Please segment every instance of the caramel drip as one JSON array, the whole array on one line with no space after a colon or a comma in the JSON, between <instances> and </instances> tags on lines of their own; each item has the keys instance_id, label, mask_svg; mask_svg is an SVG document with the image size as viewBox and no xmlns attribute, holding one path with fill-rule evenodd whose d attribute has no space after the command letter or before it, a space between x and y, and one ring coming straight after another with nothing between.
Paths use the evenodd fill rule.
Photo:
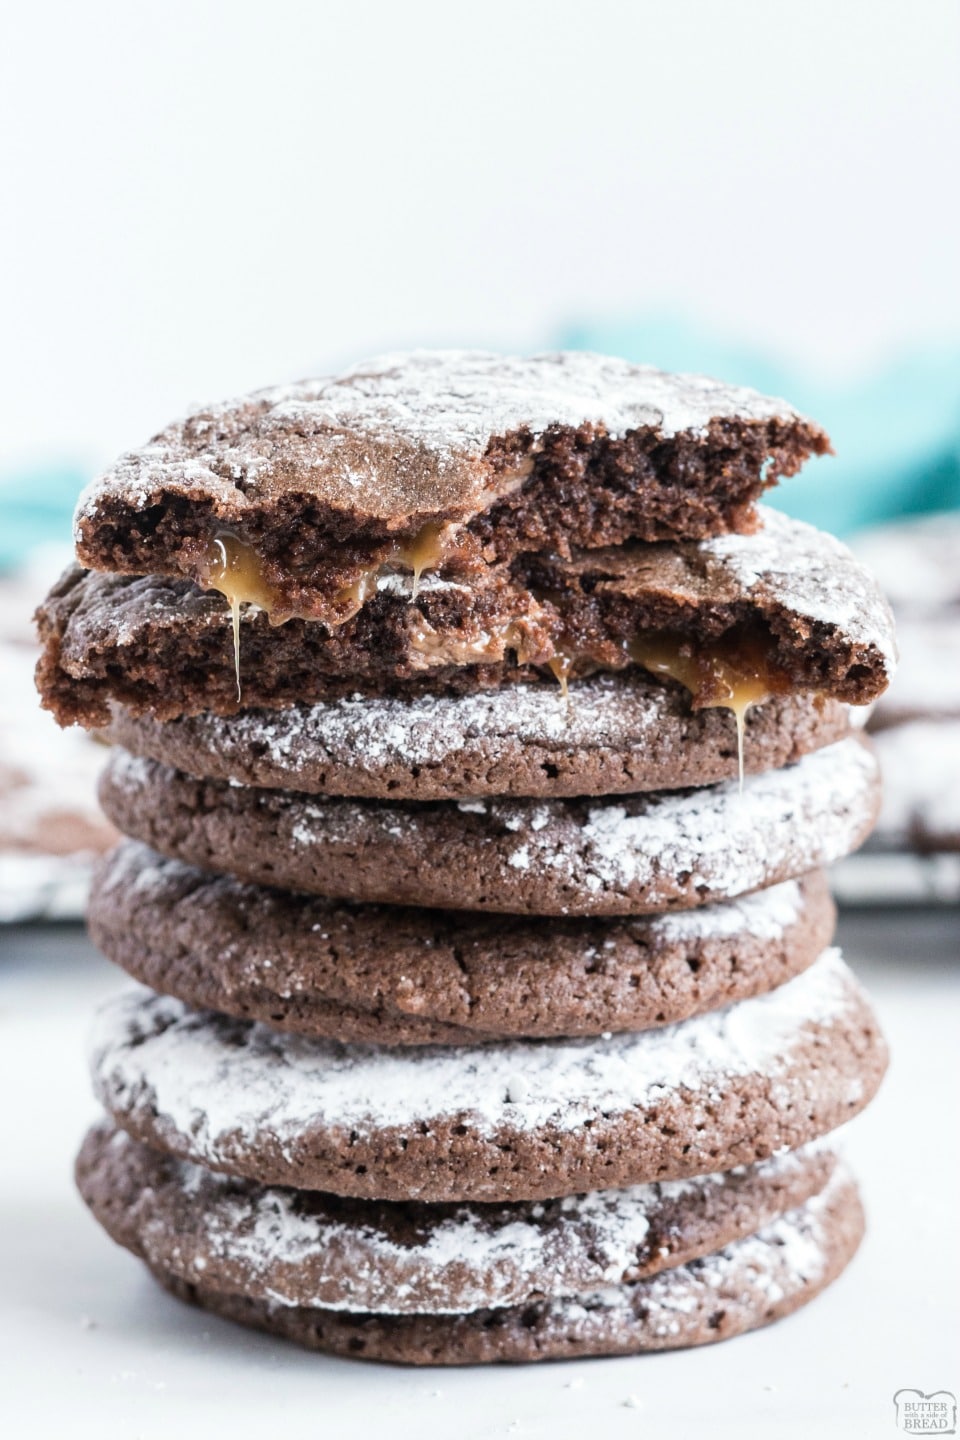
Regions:
<instances>
[{"instance_id":1,"label":"caramel drip","mask_svg":"<svg viewBox=\"0 0 960 1440\"><path fill-rule=\"evenodd\" d=\"M695 708L727 708L734 714L737 732L739 785L742 793L744 774L744 739L746 714L752 706L766 701L777 690L782 688L781 678L773 671L759 647L745 644L739 647L731 643L700 646L685 638L665 634L637 637L628 647L632 659L647 670L676 680L691 693Z\"/></svg>"},{"instance_id":2,"label":"caramel drip","mask_svg":"<svg viewBox=\"0 0 960 1440\"><path fill-rule=\"evenodd\" d=\"M200 560L197 573L198 582L205 588L216 590L225 597L230 606L238 702L241 698L240 660L240 608L242 604L254 604L265 611L272 625L291 618L291 612L264 576L261 558L253 547L229 532L221 532L210 541ZM415 599L422 571L435 567L442 560L451 526L428 522L408 544L393 547L383 564L398 563L413 570ZM338 614L334 623L341 624L352 618L375 593L382 563L361 570L354 582L342 587L333 598Z\"/></svg>"},{"instance_id":3,"label":"caramel drip","mask_svg":"<svg viewBox=\"0 0 960 1440\"><path fill-rule=\"evenodd\" d=\"M253 548L228 533L223 533L212 538L202 559L198 577L200 585L219 591L227 599L231 613L238 702L241 698L240 661L240 604L254 603L269 614L277 604L277 597L263 575L261 560Z\"/></svg>"},{"instance_id":4,"label":"caramel drip","mask_svg":"<svg viewBox=\"0 0 960 1440\"><path fill-rule=\"evenodd\" d=\"M443 523L427 522L410 542L393 546L388 555L386 563L398 563L413 571L413 599L417 597L421 575L426 570L436 568L441 562L447 550L451 527Z\"/></svg>"},{"instance_id":5,"label":"caramel drip","mask_svg":"<svg viewBox=\"0 0 960 1440\"><path fill-rule=\"evenodd\" d=\"M451 526L432 522L424 525L408 543L393 545L383 561L362 571L355 581L339 590L335 597L336 604L346 606L346 613L338 618L338 623L342 623L357 613L376 592L378 579L383 569L392 565L402 565L413 572L412 599L417 598L421 575L425 570L437 568L446 553Z\"/></svg>"},{"instance_id":6,"label":"caramel drip","mask_svg":"<svg viewBox=\"0 0 960 1440\"><path fill-rule=\"evenodd\" d=\"M264 576L262 560L255 549L229 532L221 532L210 541L200 560L197 577L199 583L224 595L231 607L235 637L235 652L239 650L239 606L244 603L254 604L265 611L272 623L282 623L294 615ZM343 623L354 615L376 591L378 579L384 567L399 564L412 570L414 579L413 592L415 599L422 573L439 565L447 551L452 525L431 522L424 525L408 543L394 545L381 561L360 571L356 579L335 593L334 603L341 612L333 623Z\"/></svg>"},{"instance_id":7,"label":"caramel drip","mask_svg":"<svg viewBox=\"0 0 960 1440\"><path fill-rule=\"evenodd\" d=\"M548 662L548 667L558 680L564 699L569 699L569 680L575 664L575 657L569 654L558 652Z\"/></svg>"}]
</instances>

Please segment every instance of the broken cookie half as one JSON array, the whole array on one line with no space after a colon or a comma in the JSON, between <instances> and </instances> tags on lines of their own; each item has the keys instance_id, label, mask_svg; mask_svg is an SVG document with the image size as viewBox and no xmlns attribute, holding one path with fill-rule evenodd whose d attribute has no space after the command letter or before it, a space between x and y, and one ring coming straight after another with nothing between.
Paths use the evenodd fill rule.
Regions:
<instances>
[{"instance_id":1,"label":"broken cookie half","mask_svg":"<svg viewBox=\"0 0 960 1440\"><path fill-rule=\"evenodd\" d=\"M118 573L182 576L225 595L232 605L254 602L278 621L295 616L341 624L368 602L385 573L473 574L528 553L712 536L752 528L755 502L764 489L831 447L825 433L784 402L697 375L677 375L599 355L570 351L519 359L472 351L420 351L376 358L340 375L267 390L195 412L120 459L81 496L76 519L77 556L86 567Z\"/></svg>"}]
</instances>

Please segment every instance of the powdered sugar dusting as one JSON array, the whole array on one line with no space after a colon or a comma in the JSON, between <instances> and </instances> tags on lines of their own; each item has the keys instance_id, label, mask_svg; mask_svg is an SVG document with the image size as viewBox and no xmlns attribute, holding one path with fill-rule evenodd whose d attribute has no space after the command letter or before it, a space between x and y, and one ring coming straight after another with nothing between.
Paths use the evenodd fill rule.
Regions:
<instances>
[{"instance_id":1,"label":"powdered sugar dusting","mask_svg":"<svg viewBox=\"0 0 960 1440\"><path fill-rule=\"evenodd\" d=\"M684 1213L698 1213L705 1203L716 1208L720 1191L729 1192L731 1206L752 1207L768 1185L802 1180L813 1160L830 1149L824 1141L755 1164L695 1179L592 1192L549 1204L465 1205L420 1214L415 1229L399 1238L389 1223L389 1209L368 1205L345 1216L316 1195L235 1180L186 1162L163 1161L172 1191L151 1189L138 1207L138 1239L149 1261L173 1266L184 1279L197 1279L197 1259L212 1257L242 1270L244 1286L279 1303L382 1313L454 1313L523 1303L546 1289L553 1296L573 1294L638 1278L642 1268L662 1268L667 1255L650 1251L649 1236L673 1235ZM137 1160L135 1143L119 1130L110 1139L110 1148ZM182 1206L187 1201L186 1215L166 1205Z\"/></svg>"},{"instance_id":2,"label":"powdered sugar dusting","mask_svg":"<svg viewBox=\"0 0 960 1440\"><path fill-rule=\"evenodd\" d=\"M469 852L493 879L518 871L554 878L568 896L570 906L614 912L613 896L643 896L652 911L674 900L679 875L688 875L692 902L734 897L768 884L773 877L802 874L845 855L863 838L873 816L878 794L877 764L870 749L853 736L807 756L790 767L747 777L741 794L735 781L691 791L624 797L621 803L505 800L471 801ZM330 846L389 847L395 840L419 846L438 822L435 811L344 800L322 802L297 798L284 802L291 841L305 850ZM134 782L152 786L151 772L117 754L114 763L121 784L132 770Z\"/></svg>"},{"instance_id":3,"label":"powdered sugar dusting","mask_svg":"<svg viewBox=\"0 0 960 1440\"><path fill-rule=\"evenodd\" d=\"M796 880L790 880L727 902L659 916L651 921L651 937L654 944L657 938L670 943L746 935L765 940L777 940L799 919L803 908L802 889Z\"/></svg>"},{"instance_id":4,"label":"powdered sugar dusting","mask_svg":"<svg viewBox=\"0 0 960 1440\"><path fill-rule=\"evenodd\" d=\"M681 1266L643 1282L645 1303L653 1310L652 1329L662 1335L678 1334L680 1327L670 1317L696 1315L710 1293L738 1292L748 1300L753 1290L769 1306L778 1304L799 1290L817 1283L825 1273L827 1240L825 1217L840 1191L851 1184L842 1171L829 1182L822 1193L754 1234L696 1262L696 1267ZM627 1287L610 1299L614 1308L632 1311L630 1291Z\"/></svg>"},{"instance_id":5,"label":"powdered sugar dusting","mask_svg":"<svg viewBox=\"0 0 960 1440\"><path fill-rule=\"evenodd\" d=\"M796 419L798 413L784 401L765 397L746 387L734 386L700 375L674 374L590 352L555 352L524 359L470 351L416 351L384 355L356 366L341 379L325 384L320 401L339 421L368 426L371 407L390 418L390 423L429 444L455 437L469 447L484 448L491 437L525 427L537 434L556 424L576 426L588 421L602 424L609 434L618 436L641 427L653 426L665 437L686 431L702 434L711 419ZM279 402L296 407L311 403L300 394Z\"/></svg>"},{"instance_id":6,"label":"powdered sugar dusting","mask_svg":"<svg viewBox=\"0 0 960 1440\"><path fill-rule=\"evenodd\" d=\"M585 1294L537 1301L529 1315L504 1317L514 1334L534 1334L539 1355L570 1356L580 1345L598 1353L670 1348L735 1334L766 1322L809 1298L842 1268L856 1247L861 1228L856 1189L839 1166L822 1191L753 1234L704 1257L632 1284L603 1286ZM284 1305L267 1302L267 1312L282 1316ZM450 1337L450 1353L455 1353L457 1333ZM469 1327L473 1318L469 1313L463 1318Z\"/></svg>"},{"instance_id":7,"label":"powdered sugar dusting","mask_svg":"<svg viewBox=\"0 0 960 1440\"><path fill-rule=\"evenodd\" d=\"M494 754L499 745L594 748L640 745L655 737L668 709L668 691L639 677L613 674L592 677L577 683L570 703L556 684L515 686L460 695L426 694L400 698L359 695L282 711L252 710L227 719L211 715L191 719L191 727L205 744L225 744L240 756L252 746L265 750L274 765L296 771L297 756L306 749L344 765L442 765L467 743L477 742Z\"/></svg>"},{"instance_id":8,"label":"powdered sugar dusting","mask_svg":"<svg viewBox=\"0 0 960 1440\"><path fill-rule=\"evenodd\" d=\"M844 1238L836 1249L832 1228L856 1198L851 1180L839 1169L821 1193L745 1239L739 1240L697 1261L668 1270L631 1286L608 1286L589 1295L552 1299L539 1306L535 1325L540 1346L558 1345L557 1353L570 1353L570 1345L656 1349L703 1343L712 1316L718 1311L728 1333L735 1334L772 1318L771 1312L815 1291L849 1248Z\"/></svg>"},{"instance_id":9,"label":"powdered sugar dusting","mask_svg":"<svg viewBox=\"0 0 960 1440\"><path fill-rule=\"evenodd\" d=\"M680 770L682 755L699 744L695 725L684 699L637 668L594 676L573 683L566 697L555 682L512 686L458 695L428 693L403 697L357 695L283 710L254 709L226 717L205 713L162 727L121 717L118 739L136 750L165 760L164 745L183 736L199 772L292 789L340 790L341 784L327 784L331 765L347 773L360 794L373 792L372 777L384 774L385 787L396 769L428 775L432 794L462 793L464 771L476 779L475 793L514 793L508 779L518 766L524 782L550 790L550 782L537 774L537 761L547 773L551 757L559 756L564 768L564 785L550 792L562 794L575 785L577 775L566 773L575 754L586 764L612 752L623 759L624 788L639 789L633 778L639 764L664 773ZM813 697L797 698L779 723L801 732L813 712ZM730 765L734 764L735 725L732 713L706 712L711 722L728 724ZM708 744L710 762L718 763Z\"/></svg>"},{"instance_id":10,"label":"powdered sugar dusting","mask_svg":"<svg viewBox=\"0 0 960 1440\"><path fill-rule=\"evenodd\" d=\"M590 809L583 833L591 857L585 880L624 888L658 869L675 874L693 867L713 894L733 896L761 885L769 878L773 856L797 855L790 865L797 874L838 857L862 828L876 777L875 758L854 738L805 757L794 766L748 778L740 795L734 782L678 796L666 795L659 806L634 815L625 805L599 805ZM545 861L558 864L555 855Z\"/></svg>"},{"instance_id":11,"label":"powdered sugar dusting","mask_svg":"<svg viewBox=\"0 0 960 1440\"><path fill-rule=\"evenodd\" d=\"M434 1124L457 1117L481 1138L540 1129L573 1130L595 1115L646 1106L674 1091L721 1089L728 1076L774 1076L786 1069L808 1026L838 1025L860 1000L860 991L837 951L828 949L812 967L776 990L662 1030L585 1040L505 1042L477 1048L427 1047L414 1053L306 1039L211 1013L193 1013L180 1002L137 989L110 1002L100 1013L94 1041L92 1066L97 1090L107 1109L119 1118L146 1108L167 1132L180 1137L191 1158L215 1164L238 1135L252 1146L265 1130L281 1147L292 1147L314 1126L363 1131ZM524 1081L522 1098L509 1099L518 1077Z\"/></svg>"},{"instance_id":12,"label":"powdered sugar dusting","mask_svg":"<svg viewBox=\"0 0 960 1440\"><path fill-rule=\"evenodd\" d=\"M848 547L832 536L769 507L758 506L761 527L751 535L732 534L700 542L697 548L705 558L715 560L748 595L766 596L780 606L832 632L839 631L856 644L877 649L882 657L888 680L895 672L897 656L891 610L868 570L855 559Z\"/></svg>"},{"instance_id":13,"label":"powdered sugar dusting","mask_svg":"<svg viewBox=\"0 0 960 1440\"><path fill-rule=\"evenodd\" d=\"M422 506L432 493L436 505L478 497L484 484L478 473L470 475L492 438L525 429L535 443L550 426L593 424L615 437L646 428L665 438L684 432L701 437L712 419L795 422L802 418L785 402L697 375L676 375L587 352L564 352L523 358L454 350L388 354L366 361L343 374L274 388L212 406L169 428L148 445L124 456L80 497L77 520L94 515L102 498L117 495L139 509L155 501L163 489L193 489L235 506L257 493L282 464L295 463L302 486L314 471L330 504L351 504L390 490ZM422 466L428 486L414 496L412 471Z\"/></svg>"}]
</instances>

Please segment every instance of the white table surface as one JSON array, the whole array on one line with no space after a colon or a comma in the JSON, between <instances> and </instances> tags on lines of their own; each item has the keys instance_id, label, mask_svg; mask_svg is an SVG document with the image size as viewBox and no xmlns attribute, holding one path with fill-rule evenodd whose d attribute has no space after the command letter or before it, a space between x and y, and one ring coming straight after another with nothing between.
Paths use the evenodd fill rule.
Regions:
<instances>
[{"instance_id":1,"label":"white table surface","mask_svg":"<svg viewBox=\"0 0 960 1440\"><path fill-rule=\"evenodd\" d=\"M847 955L874 995L894 1058L879 1099L850 1130L846 1149L863 1185L869 1216L869 1236L851 1268L822 1299L776 1326L713 1348L642 1357L488 1369L414 1371L320 1357L213 1319L160 1293L133 1259L110 1243L88 1216L72 1189L71 1159L85 1124L94 1114L83 1059L88 1014L119 979L73 927L0 930L0 1431L6 1437L96 1437L100 1440L189 1440L193 1437L375 1437L472 1440L482 1437L667 1436L755 1437L896 1436L892 1394L901 1387L960 1390L960 1347L957 1342L958 1085L957 1000L960 989L960 914L915 911L846 915L840 928Z\"/></svg>"}]
</instances>

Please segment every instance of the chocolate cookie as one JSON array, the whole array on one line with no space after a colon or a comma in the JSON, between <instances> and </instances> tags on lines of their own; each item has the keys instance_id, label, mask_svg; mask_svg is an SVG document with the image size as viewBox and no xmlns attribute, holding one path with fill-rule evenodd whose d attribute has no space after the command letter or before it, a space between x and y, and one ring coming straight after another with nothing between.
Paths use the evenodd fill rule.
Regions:
<instances>
[{"instance_id":1,"label":"chocolate cookie","mask_svg":"<svg viewBox=\"0 0 960 1440\"><path fill-rule=\"evenodd\" d=\"M188 576L216 586L215 546L227 542L222 564L240 566L245 586L267 596L274 613L337 621L356 607L380 567L476 569L526 551L712 535L750 526L756 496L781 475L793 474L809 454L829 451L827 436L785 403L699 376L673 375L613 358L574 352L519 358L464 351L422 351L370 359L342 375L266 390L194 413L121 459L80 498L75 535L81 560L95 569Z\"/></svg>"},{"instance_id":2,"label":"chocolate cookie","mask_svg":"<svg viewBox=\"0 0 960 1440\"><path fill-rule=\"evenodd\" d=\"M137 1139L182 1158L259 1181L361 1197L428 1201L530 1199L702 1174L754 1162L827 1133L865 1106L879 1084L887 1058L872 1010L836 951L827 951L812 967L775 991L665 1029L585 1040L515 1041L470 1048L386 1049L310 1040L206 1012L138 990L111 1001L100 1013L91 1061L95 1088L109 1115Z\"/></svg>"},{"instance_id":3,"label":"chocolate cookie","mask_svg":"<svg viewBox=\"0 0 960 1440\"><path fill-rule=\"evenodd\" d=\"M91 936L108 957L151 988L199 1007L262 1022L281 1030L350 1042L474 1044L492 1038L572 1036L654 1028L772 989L811 964L831 939L835 914L823 874L817 873L725 904L653 919L543 920L376 906L355 907L208 875L159 855L136 842L126 842L105 862L95 880L87 917Z\"/></svg>"},{"instance_id":4,"label":"chocolate cookie","mask_svg":"<svg viewBox=\"0 0 960 1440\"><path fill-rule=\"evenodd\" d=\"M756 533L674 545L648 545L580 552L569 559L532 555L465 580L428 577L417 589L409 577L391 573L352 619L336 628L295 619L277 627L263 609L247 609L234 630L225 604L185 581L67 572L37 613L44 650L37 672L42 699L62 723L109 724L111 702L162 720L203 712L231 714L242 708L276 708L346 695L477 689L640 666L679 679L692 692L694 707L746 704L773 694L812 691L858 705L877 697L896 667L891 614L873 580L837 540L761 506Z\"/></svg>"},{"instance_id":5,"label":"chocolate cookie","mask_svg":"<svg viewBox=\"0 0 960 1440\"><path fill-rule=\"evenodd\" d=\"M746 1239L738 1240L711 1255L630 1285L606 1287L592 1295L538 1300L521 1306L479 1311L457 1316L355 1314L255 1300L175 1279L170 1273L155 1268L155 1277L175 1295L227 1319L267 1331L313 1349L350 1357L419 1365L520 1362L674 1349L723 1340L783 1317L815 1297L840 1274L856 1252L864 1231L863 1212L854 1182L840 1177L818 1195Z\"/></svg>"},{"instance_id":6,"label":"chocolate cookie","mask_svg":"<svg viewBox=\"0 0 960 1440\"><path fill-rule=\"evenodd\" d=\"M247 710L229 718L206 714L161 723L118 708L106 733L112 742L193 776L261 787L373 798L435 800L494 795L555 796L597 795L706 785L738 774L738 744L734 713L720 708L691 709L689 694L676 681L661 682L638 668L619 673L598 675L573 683L566 697L554 682L452 696L427 694L409 698L355 697L280 710ZM781 768L804 754L842 738L850 728L847 706L808 694L778 696L748 710L744 727L744 768L747 774Z\"/></svg>"},{"instance_id":7,"label":"chocolate cookie","mask_svg":"<svg viewBox=\"0 0 960 1440\"><path fill-rule=\"evenodd\" d=\"M690 1261L751 1234L824 1189L837 1162L831 1150L817 1146L702 1179L596 1192L555 1201L494 1206L439 1206L348 1200L311 1191L266 1187L211 1172L152 1150L103 1121L88 1133L76 1162L76 1182L85 1201L110 1236L157 1268L210 1289L288 1305L357 1312L450 1314L525 1304L543 1297L588 1294L609 1285L624 1285Z\"/></svg>"},{"instance_id":8,"label":"chocolate cookie","mask_svg":"<svg viewBox=\"0 0 960 1440\"><path fill-rule=\"evenodd\" d=\"M783 770L747 777L741 794L733 781L699 790L616 797L612 800L489 800L419 803L326 798L194 780L164 766L114 750L101 782L100 799L106 814L121 831L198 868L339 899L538 915L605 915L659 913L728 899L805 873L853 851L872 826L879 803L878 768L865 742L852 737L811 754Z\"/></svg>"}]
</instances>

